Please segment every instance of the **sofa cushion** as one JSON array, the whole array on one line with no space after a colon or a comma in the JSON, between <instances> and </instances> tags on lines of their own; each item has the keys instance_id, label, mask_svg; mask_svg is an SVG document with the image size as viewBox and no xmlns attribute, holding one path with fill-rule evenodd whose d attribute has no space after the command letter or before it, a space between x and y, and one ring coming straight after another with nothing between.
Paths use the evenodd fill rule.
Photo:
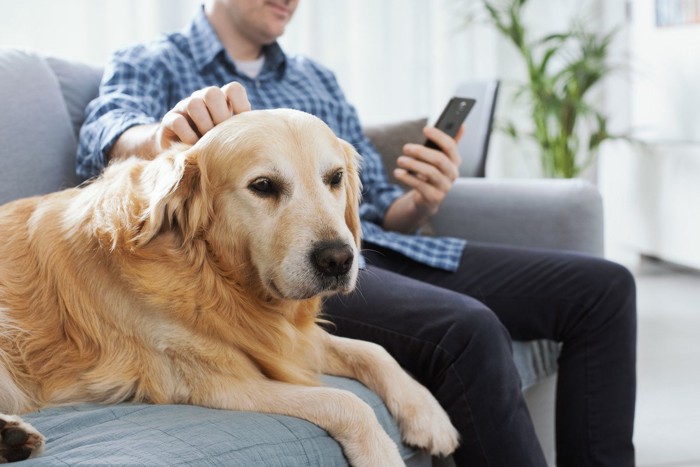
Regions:
<instances>
[{"instance_id":1,"label":"sofa cushion","mask_svg":"<svg viewBox=\"0 0 700 467\"><path fill-rule=\"evenodd\" d=\"M309 422L288 416L211 409L185 405L157 405L124 403L116 405L82 405L52 408L25 415L24 419L41 431L48 438L43 456L25 462L23 465L126 465L173 466L178 465L239 466L346 466L347 462L339 445L324 430ZM402 456L409 466L430 465L430 457L422 452L402 445L398 427L379 397L359 382L345 378L324 376L324 384L354 392L371 406L387 432L399 445Z\"/></svg>"},{"instance_id":2,"label":"sofa cushion","mask_svg":"<svg viewBox=\"0 0 700 467\"><path fill-rule=\"evenodd\" d=\"M77 141L81 127L85 117L85 110L89 102L97 97L103 70L101 68L78 62L70 61L54 57L47 57L46 61L58 80L66 108L73 126L74 134Z\"/></svg>"},{"instance_id":3,"label":"sofa cushion","mask_svg":"<svg viewBox=\"0 0 700 467\"><path fill-rule=\"evenodd\" d=\"M422 130L427 125L427 118L420 118L409 120L368 126L364 128L364 133L382 156L388 179L392 182L401 185L406 188L403 184L397 181L393 176L393 170L397 167L396 158L403 153L403 146L407 143L417 143L421 144L426 140Z\"/></svg>"},{"instance_id":4,"label":"sofa cushion","mask_svg":"<svg viewBox=\"0 0 700 467\"><path fill-rule=\"evenodd\" d=\"M52 192L75 184L77 180L75 173L75 161L77 142L62 96L59 84L45 60L37 55L15 49L0 49L0 99L3 109L0 125L0 163L2 167L0 174L0 205L13 199Z\"/></svg>"}]
</instances>

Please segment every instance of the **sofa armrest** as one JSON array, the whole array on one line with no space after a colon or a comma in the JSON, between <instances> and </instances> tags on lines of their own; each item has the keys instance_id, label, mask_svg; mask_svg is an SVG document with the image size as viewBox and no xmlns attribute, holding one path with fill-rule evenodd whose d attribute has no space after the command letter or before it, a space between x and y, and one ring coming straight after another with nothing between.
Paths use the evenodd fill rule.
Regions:
<instances>
[{"instance_id":1,"label":"sofa armrest","mask_svg":"<svg viewBox=\"0 0 700 467\"><path fill-rule=\"evenodd\" d=\"M459 237L469 240L523 246L570 250L602 256L604 247L603 232L603 215L602 200L598 189L590 183L580 180L545 179L529 180L460 178L456 182L441 208L430 223L436 235Z\"/></svg>"}]
</instances>

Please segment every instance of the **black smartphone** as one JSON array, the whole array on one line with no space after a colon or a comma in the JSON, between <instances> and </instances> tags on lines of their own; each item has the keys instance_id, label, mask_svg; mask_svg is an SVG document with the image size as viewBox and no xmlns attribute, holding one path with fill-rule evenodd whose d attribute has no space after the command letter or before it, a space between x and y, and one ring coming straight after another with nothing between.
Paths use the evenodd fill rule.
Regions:
<instances>
[{"instance_id":1,"label":"black smartphone","mask_svg":"<svg viewBox=\"0 0 700 467\"><path fill-rule=\"evenodd\" d=\"M476 103L475 99L459 97L452 97L437 120L435 127L439 129L453 138L457 135L460 127ZM435 149L440 149L432 140L426 140L425 146Z\"/></svg>"}]
</instances>

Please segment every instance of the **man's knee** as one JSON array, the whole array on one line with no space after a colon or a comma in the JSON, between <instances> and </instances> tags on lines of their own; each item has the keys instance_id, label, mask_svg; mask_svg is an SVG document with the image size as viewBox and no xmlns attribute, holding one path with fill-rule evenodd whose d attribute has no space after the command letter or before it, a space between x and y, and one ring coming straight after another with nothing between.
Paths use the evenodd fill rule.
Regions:
<instances>
[{"instance_id":1,"label":"man's knee","mask_svg":"<svg viewBox=\"0 0 700 467\"><path fill-rule=\"evenodd\" d=\"M491 362L499 358L511 358L511 343L509 333L495 314L483 304L474 301L464 296L462 299L453 304L448 314L448 320L440 347L449 350L455 359L467 352L476 359L485 358L484 362Z\"/></svg>"},{"instance_id":2,"label":"man's knee","mask_svg":"<svg viewBox=\"0 0 700 467\"><path fill-rule=\"evenodd\" d=\"M631 272L625 267L617 263L608 260L600 259L595 263L595 267L589 269L589 275L601 298L614 303L620 307L624 306L634 309L634 304L636 297L636 288L635 279Z\"/></svg>"},{"instance_id":3,"label":"man's knee","mask_svg":"<svg viewBox=\"0 0 700 467\"><path fill-rule=\"evenodd\" d=\"M442 342L438 344L439 351L434 355L438 360L432 367L436 373L444 375L451 374L457 376L465 387L470 387L478 379L481 383L499 389L500 393L514 395L520 394L520 380L513 359L510 335L496 315L484 305L476 306L466 296L461 308L455 305L449 314L451 323L445 330ZM442 379L434 376L428 379L439 383Z\"/></svg>"},{"instance_id":4,"label":"man's knee","mask_svg":"<svg viewBox=\"0 0 700 467\"><path fill-rule=\"evenodd\" d=\"M624 266L615 262L599 258L591 257L584 260L583 270L587 273L588 280L590 284L601 292L612 290L622 297L634 295L636 289L634 275Z\"/></svg>"},{"instance_id":5,"label":"man's knee","mask_svg":"<svg viewBox=\"0 0 700 467\"><path fill-rule=\"evenodd\" d=\"M589 289L586 300L590 303L590 311L589 318L591 325L590 329L597 329L601 326L606 327L614 327L621 333L625 332L633 334L636 327L636 289L635 278L627 268L617 263L602 259L591 260L586 269L587 273L587 280Z\"/></svg>"}]
</instances>

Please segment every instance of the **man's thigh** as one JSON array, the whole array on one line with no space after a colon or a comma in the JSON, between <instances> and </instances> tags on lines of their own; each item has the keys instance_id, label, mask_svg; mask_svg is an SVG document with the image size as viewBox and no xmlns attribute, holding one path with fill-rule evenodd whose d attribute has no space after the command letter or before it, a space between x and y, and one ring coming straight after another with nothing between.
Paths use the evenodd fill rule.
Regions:
<instances>
[{"instance_id":1,"label":"man's thigh","mask_svg":"<svg viewBox=\"0 0 700 467\"><path fill-rule=\"evenodd\" d=\"M628 273L624 268L614 263L593 256L571 252L543 249L525 248L470 242L465 249L458 270L453 272L432 268L412 261L394 252L372 247L367 254L367 263L409 277L450 290L477 300L495 313L508 330L514 339L525 340L546 338L561 341L576 323L580 322L583 310L587 309L607 291L615 280L624 280Z\"/></svg>"},{"instance_id":2,"label":"man's thigh","mask_svg":"<svg viewBox=\"0 0 700 467\"><path fill-rule=\"evenodd\" d=\"M493 312L472 297L369 265L367 269L360 271L357 287L351 294L329 297L324 304L323 313L334 325L330 332L347 337L375 342L386 348L403 367L415 374L420 373L435 374L440 372L440 367L451 363L473 337L487 340L509 352L509 335Z\"/></svg>"}]
</instances>

